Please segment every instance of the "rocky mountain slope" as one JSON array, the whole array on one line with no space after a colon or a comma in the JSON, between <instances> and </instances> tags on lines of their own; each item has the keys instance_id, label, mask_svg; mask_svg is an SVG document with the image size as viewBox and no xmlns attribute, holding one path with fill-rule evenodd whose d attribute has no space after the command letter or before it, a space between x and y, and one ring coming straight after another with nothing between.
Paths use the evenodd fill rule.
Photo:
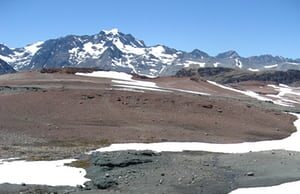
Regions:
<instances>
[{"instance_id":1,"label":"rocky mountain slope","mask_svg":"<svg viewBox=\"0 0 300 194\"><path fill-rule=\"evenodd\" d=\"M8 64L4 61L0 59L0 74L12 73L16 71Z\"/></svg>"},{"instance_id":2,"label":"rocky mountain slope","mask_svg":"<svg viewBox=\"0 0 300 194\"><path fill-rule=\"evenodd\" d=\"M230 83L235 83L245 81L261 81L274 82L278 84L291 84L300 81L300 71L298 70L277 71L255 72L251 72L242 70L220 67L216 68L209 68L187 69L183 69L177 72L176 75L178 77L190 77L194 80L201 78L212 80L221 83L225 84Z\"/></svg>"},{"instance_id":3,"label":"rocky mountain slope","mask_svg":"<svg viewBox=\"0 0 300 194\"><path fill-rule=\"evenodd\" d=\"M126 34L115 29L108 31L102 31L94 35L85 35L81 36L73 35L48 40L31 44L23 48L10 48L0 43L0 58L19 71L33 70L45 68L78 67L94 67L109 70L114 70L127 72L150 76L158 76L175 75L175 73L184 67L225 67L234 68L252 71L277 70L300 69L300 59L295 60L277 56L267 55L255 56L246 58L240 56L236 51L229 51L221 53L214 57L202 51L196 49L191 52L180 51L163 45L148 46L142 41L137 39L130 34Z\"/></svg>"}]
</instances>

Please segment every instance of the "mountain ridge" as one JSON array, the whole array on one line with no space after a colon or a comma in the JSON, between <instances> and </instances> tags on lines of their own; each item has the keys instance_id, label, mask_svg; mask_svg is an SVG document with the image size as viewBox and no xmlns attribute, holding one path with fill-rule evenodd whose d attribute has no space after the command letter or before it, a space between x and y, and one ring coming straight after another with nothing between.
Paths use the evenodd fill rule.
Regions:
<instances>
[{"instance_id":1,"label":"mountain ridge","mask_svg":"<svg viewBox=\"0 0 300 194\"><path fill-rule=\"evenodd\" d=\"M183 68L214 67L221 67L234 68L252 71L277 70L284 70L293 69L300 70L300 60L287 58L266 54L257 56L245 57L241 57L236 51L232 50L220 53L215 56L211 56L205 52L198 49L195 49L189 52L179 50L160 44L152 46L147 46L143 40L139 40L130 34L126 34L116 29L110 30L103 30L96 34L90 35L68 35L61 37L33 43L21 48L16 48L12 49L3 44L0 44L0 58L17 70L19 71L38 70L44 68L81 67L94 67L106 70L112 70L151 76L164 76L175 75L177 71Z\"/></svg>"}]
</instances>

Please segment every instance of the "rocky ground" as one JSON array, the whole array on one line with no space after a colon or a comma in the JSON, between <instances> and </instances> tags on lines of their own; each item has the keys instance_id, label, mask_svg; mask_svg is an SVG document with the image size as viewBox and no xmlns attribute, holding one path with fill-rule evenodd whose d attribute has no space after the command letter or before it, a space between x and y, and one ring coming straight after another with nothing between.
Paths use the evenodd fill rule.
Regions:
<instances>
[{"instance_id":1,"label":"rocky ground","mask_svg":"<svg viewBox=\"0 0 300 194\"><path fill-rule=\"evenodd\" d=\"M0 185L0 193L115 193L227 193L233 189L240 187L279 184L277 183L299 179L298 167L300 159L298 153L292 153L281 151L241 154L218 154L199 152L169 153L135 152L118 152L95 154L91 156L81 154L91 150L114 143L139 142L192 141L222 143L235 143L247 141L255 141L285 138L295 131L293 124L295 117L282 111L299 111L299 109L279 106L268 102L263 102L211 85L206 82L187 78L162 78L154 80L159 86L191 90L210 93L212 96L207 96L177 92L170 93L145 91L144 93L128 91L122 91L112 86L110 79L89 78L63 73L47 73L29 72L0 76L0 158L18 157L29 160L50 160L68 158L80 158L73 165L85 168L93 182L87 183L86 188L54 187L27 185L16 185L4 184Z\"/></svg>"},{"instance_id":2,"label":"rocky ground","mask_svg":"<svg viewBox=\"0 0 300 194\"><path fill-rule=\"evenodd\" d=\"M295 152L277 151L264 152L241 154L221 154L202 152L164 153L155 153L151 151L126 151L122 152L96 153L89 156L85 155L79 160L71 165L75 166L87 168L87 177L91 179L91 182L87 182L84 188L79 187L75 188L65 187L52 187L28 185L14 185L4 184L0 185L0 193L60 193L92 194L103 193L187 193L192 194L196 193L211 194L226 194L237 188L246 187L254 187L272 185L278 184L290 181L295 181L300 179L300 154Z\"/></svg>"}]
</instances>

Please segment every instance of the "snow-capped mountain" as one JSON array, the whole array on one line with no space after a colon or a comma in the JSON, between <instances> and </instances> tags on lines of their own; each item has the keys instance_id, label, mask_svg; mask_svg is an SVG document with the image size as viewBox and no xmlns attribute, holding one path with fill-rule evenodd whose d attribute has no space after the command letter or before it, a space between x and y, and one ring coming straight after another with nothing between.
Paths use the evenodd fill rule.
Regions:
<instances>
[{"instance_id":1,"label":"snow-capped mountain","mask_svg":"<svg viewBox=\"0 0 300 194\"><path fill-rule=\"evenodd\" d=\"M25 46L24 48L16 48L11 49L6 46L7 45L0 44L0 59L4 60L5 61L16 69L21 69L29 65L31 61L32 58L35 54L41 47L43 43L44 42L38 42L33 44Z\"/></svg>"},{"instance_id":2,"label":"snow-capped mountain","mask_svg":"<svg viewBox=\"0 0 300 194\"><path fill-rule=\"evenodd\" d=\"M215 57L210 56L206 53L197 49L190 52L181 51L162 45L148 46L142 41L137 39L130 34L125 34L115 29L107 31L102 31L98 34L81 36L71 35L55 39L51 39L44 42L38 42L22 48L11 49L4 45L0 45L0 58L19 71L33 70L45 68L76 67L96 67L107 70L114 70L135 73L142 75L153 76L175 75L177 71L185 67L225 67L236 68L254 71L274 69L280 70L295 69L300 69L300 61L288 59L281 57L274 57L270 55L264 55L244 58L234 51L229 51L219 54Z\"/></svg>"}]
</instances>

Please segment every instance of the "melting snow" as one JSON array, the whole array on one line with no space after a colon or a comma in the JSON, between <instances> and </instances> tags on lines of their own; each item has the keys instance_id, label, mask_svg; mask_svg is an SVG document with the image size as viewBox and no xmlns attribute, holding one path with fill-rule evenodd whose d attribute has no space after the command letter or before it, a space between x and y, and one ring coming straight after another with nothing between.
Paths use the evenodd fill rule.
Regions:
<instances>
[{"instance_id":1,"label":"melting snow","mask_svg":"<svg viewBox=\"0 0 300 194\"><path fill-rule=\"evenodd\" d=\"M207 82L214 85L219 87L225 89L239 93L243 94L250 97L254 98L261 101L270 101L274 103L275 104L283 106L294 106L292 105L291 104L279 99L280 100L273 100L273 99L262 96L252 91L244 91L236 89L226 86L219 84L215 82L211 81L208 80Z\"/></svg>"},{"instance_id":2,"label":"melting snow","mask_svg":"<svg viewBox=\"0 0 300 194\"><path fill-rule=\"evenodd\" d=\"M275 98L290 104L300 104L300 88L296 88L290 87L286 85L282 84L279 84L279 86L273 85L268 85L268 86L273 88L279 93L276 95L270 94L266 96L270 97Z\"/></svg>"}]
</instances>

